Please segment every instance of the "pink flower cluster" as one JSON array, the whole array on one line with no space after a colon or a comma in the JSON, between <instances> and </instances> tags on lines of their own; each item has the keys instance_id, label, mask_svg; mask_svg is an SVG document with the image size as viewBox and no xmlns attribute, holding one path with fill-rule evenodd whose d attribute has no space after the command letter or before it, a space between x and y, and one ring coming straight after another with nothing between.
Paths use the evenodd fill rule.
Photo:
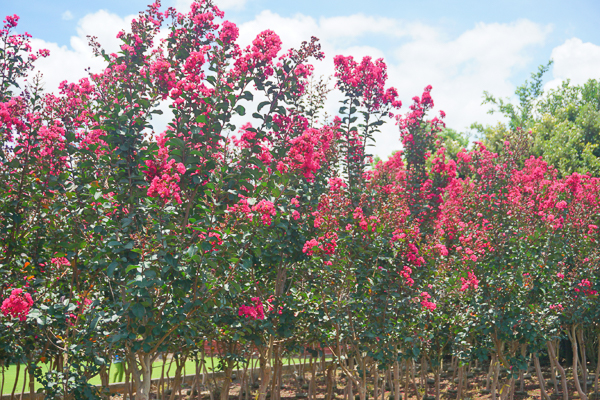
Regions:
<instances>
[{"instance_id":1,"label":"pink flower cluster","mask_svg":"<svg viewBox=\"0 0 600 400\"><path fill-rule=\"evenodd\" d=\"M270 30L262 31L253 41L251 46L247 47L242 55L237 58L234 63L234 69L231 73L235 76L245 75L256 68L261 68L261 72L266 77L270 76L274 73L272 62L281 49L281 39L276 33Z\"/></svg>"},{"instance_id":2,"label":"pink flower cluster","mask_svg":"<svg viewBox=\"0 0 600 400\"><path fill-rule=\"evenodd\" d=\"M399 275L405 279L405 283L410 287L412 287L414 283L414 279L411 277L412 271L412 269L408 266L404 266L402 271L399 272Z\"/></svg>"},{"instance_id":3,"label":"pink flower cluster","mask_svg":"<svg viewBox=\"0 0 600 400\"><path fill-rule=\"evenodd\" d=\"M325 160L326 154L329 149L332 142L336 136L336 132L335 127L326 126L321 129L308 128L302 135L294 138L290 141L291 145L288 155L291 168L301 170L305 178L311 181L314 179L314 174L320 167L321 163ZM278 169L282 171L281 163Z\"/></svg>"},{"instance_id":4,"label":"pink flower cluster","mask_svg":"<svg viewBox=\"0 0 600 400\"><path fill-rule=\"evenodd\" d=\"M3 128L2 130L5 136L3 139L5 142L9 142L13 139L12 133L13 129L20 130L25 130L26 125L22 118L25 111L25 103L21 97L14 97L6 102L0 103L0 124Z\"/></svg>"},{"instance_id":5,"label":"pink flower cluster","mask_svg":"<svg viewBox=\"0 0 600 400\"><path fill-rule=\"evenodd\" d=\"M303 252L308 256L312 256L315 252L315 247L319 249L321 253L326 255L330 255L334 254L337 247L338 236L336 232L328 232L323 236L322 236L317 239L314 238L309 240L304 244L303 248Z\"/></svg>"},{"instance_id":6,"label":"pink flower cluster","mask_svg":"<svg viewBox=\"0 0 600 400\"><path fill-rule=\"evenodd\" d=\"M261 300L257 297L250 298L254 304L249 306L250 305L244 305L240 306L238 311L238 315L245 318L253 320L264 320L264 308Z\"/></svg>"},{"instance_id":7,"label":"pink flower cluster","mask_svg":"<svg viewBox=\"0 0 600 400\"><path fill-rule=\"evenodd\" d=\"M60 258L52 258L51 260L51 264L52 264L59 268L62 266L70 266L71 264L67 258L63 257L58 257Z\"/></svg>"},{"instance_id":8,"label":"pink flower cluster","mask_svg":"<svg viewBox=\"0 0 600 400\"><path fill-rule=\"evenodd\" d=\"M150 65L150 75L154 78L156 85L164 91L163 99L166 99L168 93L176 84L177 78L174 70L170 70L171 64L167 60L159 59Z\"/></svg>"},{"instance_id":9,"label":"pink flower cluster","mask_svg":"<svg viewBox=\"0 0 600 400\"><path fill-rule=\"evenodd\" d=\"M219 37L222 42L226 44L234 43L237 39L239 35L239 28L233 23L229 21L223 21L222 28Z\"/></svg>"},{"instance_id":10,"label":"pink flower cluster","mask_svg":"<svg viewBox=\"0 0 600 400\"><path fill-rule=\"evenodd\" d=\"M239 133L240 131L241 135L239 139L235 136L232 137L232 140L235 146L242 148L250 148L258 143L256 136L256 131L252 127L251 123L246 123L240 127Z\"/></svg>"},{"instance_id":11,"label":"pink flower cluster","mask_svg":"<svg viewBox=\"0 0 600 400\"><path fill-rule=\"evenodd\" d=\"M437 307L436 304L428 300L432 297L431 296L430 294L426 292L422 292L420 296L421 296L421 300L420 302L422 306L430 311L434 311Z\"/></svg>"},{"instance_id":12,"label":"pink flower cluster","mask_svg":"<svg viewBox=\"0 0 600 400\"><path fill-rule=\"evenodd\" d=\"M474 289L474 290L478 288L479 281L476 276L473 272L468 272L468 278L466 279L463 277L461 277L462 286L459 290L462 292L466 290L470 287Z\"/></svg>"},{"instance_id":13,"label":"pink flower cluster","mask_svg":"<svg viewBox=\"0 0 600 400\"><path fill-rule=\"evenodd\" d=\"M272 223L272 219L277 213L275 206L272 202L263 199L252 207L252 211L257 212L260 216L261 220L263 224L268 226Z\"/></svg>"},{"instance_id":14,"label":"pink flower cluster","mask_svg":"<svg viewBox=\"0 0 600 400\"><path fill-rule=\"evenodd\" d=\"M25 321L30 309L33 305L33 300L30 294L19 288L17 289L13 289L10 296L4 300L0 309L5 316L9 315L13 318L19 318L20 321Z\"/></svg>"},{"instance_id":15,"label":"pink flower cluster","mask_svg":"<svg viewBox=\"0 0 600 400\"><path fill-rule=\"evenodd\" d=\"M146 160L146 164L147 170L143 171L146 175L146 178L150 183L147 193L149 197L159 197L168 203L173 198L180 204L182 203L179 184L180 179L180 175L186 172L185 166L181 163L176 163L174 159L169 159L168 148L166 144L167 139L165 133L157 136L157 142L159 146L157 161L151 160Z\"/></svg>"},{"instance_id":16,"label":"pink flower cluster","mask_svg":"<svg viewBox=\"0 0 600 400\"><path fill-rule=\"evenodd\" d=\"M395 88L391 87L385 90L385 85L387 78L387 67L383 59L377 59L374 63L370 56L365 56L359 65L352 56L345 57L341 55L337 55L334 59L335 68L336 68L335 76L338 80L337 86L344 92L352 97L362 97L362 105L373 111L377 111L383 106L390 106L393 108L400 108L402 104L397 98L398 94Z\"/></svg>"},{"instance_id":17,"label":"pink flower cluster","mask_svg":"<svg viewBox=\"0 0 600 400\"><path fill-rule=\"evenodd\" d=\"M597 294L597 291L595 290L590 289L592 285L590 281L587 279L582 279L582 280L577 286L574 290L579 293L579 292L583 292L584 294L589 296L593 296Z\"/></svg>"}]
</instances>

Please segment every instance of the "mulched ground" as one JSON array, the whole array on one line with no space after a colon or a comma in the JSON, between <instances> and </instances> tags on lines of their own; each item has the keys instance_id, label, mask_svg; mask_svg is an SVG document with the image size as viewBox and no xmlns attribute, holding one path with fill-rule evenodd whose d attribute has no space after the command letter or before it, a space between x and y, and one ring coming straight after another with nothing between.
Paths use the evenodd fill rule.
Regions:
<instances>
[{"instance_id":1,"label":"mulched ground","mask_svg":"<svg viewBox=\"0 0 600 400\"><path fill-rule=\"evenodd\" d=\"M284 375L284 383L281 389L281 400L307 399L308 393L308 383L310 379L310 373L305 373L305 381L298 381L291 375ZM491 394L486 390L486 370L469 376L467 390L462 399L477 400L491 400ZM519 392L520 385L517 380L516 387L515 400L541 399L541 396L536 374L532 373L524 381L524 392ZM441 398L445 400L456 400L456 384L452 380L452 373L447 373L442 374L441 385ZM174 399L181 400L211 400L210 393L205 389L191 395L189 385L184 385L181 390L181 397L177 392ZM257 396L257 385L251 386L249 396L240 396L240 383L234 379L228 400L255 400ZM336 400L345 400L346 379L339 370L336 379L337 386L334 391ZM325 376L317 372L316 379L316 399L324 399L326 388ZM433 374L428 374L427 392L430 397L424 399L424 389L419 384L420 400L434 400L435 388L433 381ZM558 400L562 399L562 393L555 393L553 384L551 383L549 370L543 368L543 373L546 380L546 390L551 397ZM571 376L567 374L569 389L569 399L580 399L572 382ZM408 400L417 400L413 384L409 387ZM592 387L588 387L588 400L600 400L600 396L594 396ZM119 394L111 397L112 400L121 400L128 399L127 395ZM393 394L388 389L384 394L384 400L393 400ZM369 400L372 400L373 384L372 379L369 385ZM501 378L498 385L499 390L505 378ZM359 400L355 387L354 392L355 400ZM404 384L400 395L404 397ZM212 400L221 400L216 395ZM377 400L381 399L381 387L380 392ZM154 393L151 398L158 399ZM169 395L164 397L169 400Z\"/></svg>"}]
</instances>

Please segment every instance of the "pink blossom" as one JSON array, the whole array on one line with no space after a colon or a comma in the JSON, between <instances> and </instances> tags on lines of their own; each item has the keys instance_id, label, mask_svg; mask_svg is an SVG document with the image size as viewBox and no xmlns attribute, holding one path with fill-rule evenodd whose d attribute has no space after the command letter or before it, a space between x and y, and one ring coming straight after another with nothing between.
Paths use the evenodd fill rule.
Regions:
<instances>
[{"instance_id":1,"label":"pink blossom","mask_svg":"<svg viewBox=\"0 0 600 400\"><path fill-rule=\"evenodd\" d=\"M250 298L254 304L249 306L250 305L244 305L240 306L238 311L238 315L253 320L264 320L264 309L261 300L257 297Z\"/></svg>"},{"instance_id":2,"label":"pink blossom","mask_svg":"<svg viewBox=\"0 0 600 400\"><path fill-rule=\"evenodd\" d=\"M13 318L19 318L20 321L25 321L28 314L33 304L33 301L31 295L19 288L17 289L13 289L10 296L4 300L0 309L5 316L9 315Z\"/></svg>"},{"instance_id":3,"label":"pink blossom","mask_svg":"<svg viewBox=\"0 0 600 400\"><path fill-rule=\"evenodd\" d=\"M263 199L252 207L252 211L257 212L260 214L263 225L270 225L272 222L272 217L276 215L277 212L273 203L267 200Z\"/></svg>"},{"instance_id":4,"label":"pink blossom","mask_svg":"<svg viewBox=\"0 0 600 400\"><path fill-rule=\"evenodd\" d=\"M229 21L223 21L222 27L219 38L225 44L229 44L235 42L239 35L239 28L233 23Z\"/></svg>"},{"instance_id":5,"label":"pink blossom","mask_svg":"<svg viewBox=\"0 0 600 400\"><path fill-rule=\"evenodd\" d=\"M395 108L401 108L401 102L397 100L398 94L396 89L392 87L385 89L385 85L387 78L387 67L383 59L378 59L373 62L371 57L367 56L363 58L360 64L356 62L352 56L345 57L341 55L336 55L334 61L336 71L335 76L338 80L337 85L340 89L348 95L354 96L359 95L362 99L362 105L373 111L379 110L384 106Z\"/></svg>"},{"instance_id":6,"label":"pink blossom","mask_svg":"<svg viewBox=\"0 0 600 400\"><path fill-rule=\"evenodd\" d=\"M426 292L422 292L420 296L421 296L421 300L420 302L422 306L430 311L434 311L437 307L435 303L429 301L430 297L431 298L430 294Z\"/></svg>"},{"instance_id":7,"label":"pink blossom","mask_svg":"<svg viewBox=\"0 0 600 400\"><path fill-rule=\"evenodd\" d=\"M466 279L462 277L461 278L462 285L460 289L458 290L463 291L464 291L468 289L470 287L474 289L478 288L479 281L473 272L468 272L468 278Z\"/></svg>"},{"instance_id":8,"label":"pink blossom","mask_svg":"<svg viewBox=\"0 0 600 400\"><path fill-rule=\"evenodd\" d=\"M319 244L319 242L315 239L313 238L306 242L303 247L303 253L304 253L308 256L312 256L314 252L314 248L318 246Z\"/></svg>"}]
</instances>

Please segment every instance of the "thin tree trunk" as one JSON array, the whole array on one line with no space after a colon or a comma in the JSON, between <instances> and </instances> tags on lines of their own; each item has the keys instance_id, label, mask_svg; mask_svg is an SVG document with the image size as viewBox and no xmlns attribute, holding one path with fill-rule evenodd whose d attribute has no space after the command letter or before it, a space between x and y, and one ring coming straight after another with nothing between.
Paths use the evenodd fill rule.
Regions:
<instances>
[{"instance_id":1,"label":"thin tree trunk","mask_svg":"<svg viewBox=\"0 0 600 400\"><path fill-rule=\"evenodd\" d=\"M381 400L385 400L385 396L386 388L387 378L389 374L389 369L383 376L382 384L381 388ZM376 400L377 400L377 398L373 399Z\"/></svg>"},{"instance_id":2,"label":"thin tree trunk","mask_svg":"<svg viewBox=\"0 0 600 400\"><path fill-rule=\"evenodd\" d=\"M24 379L20 396L20 400L23 400L23 396L25 391L28 375L29 366L28 364L24 373ZM65 393L65 397L67 397L67 393Z\"/></svg>"},{"instance_id":3,"label":"thin tree trunk","mask_svg":"<svg viewBox=\"0 0 600 400\"><path fill-rule=\"evenodd\" d=\"M490 390L491 391L490 387L494 369L495 369L495 354L493 354L490 360L490 362L487 375L486 376L486 390Z\"/></svg>"},{"instance_id":4,"label":"thin tree trunk","mask_svg":"<svg viewBox=\"0 0 600 400\"><path fill-rule=\"evenodd\" d=\"M137 355L137 361L136 358L136 354L130 353L127 358L133 377L133 381L135 385L136 397L135 395L136 400L148 400L150 392L151 385L152 357L148 354L142 353ZM140 366L138 370L136 365L138 362Z\"/></svg>"},{"instance_id":5,"label":"thin tree trunk","mask_svg":"<svg viewBox=\"0 0 600 400\"><path fill-rule=\"evenodd\" d=\"M190 400L195 398L194 391L197 390L198 383L199 379L199 363L197 357L197 353L195 356L195 366L194 379L191 386L189 394L189 398Z\"/></svg>"},{"instance_id":6,"label":"thin tree trunk","mask_svg":"<svg viewBox=\"0 0 600 400\"><path fill-rule=\"evenodd\" d=\"M569 400L568 393L568 388L567 384L565 371L560 364L555 351L554 345L552 342L548 342L547 345L549 351L549 355L551 360L555 367L559 372L561 376L561 384L563 392L563 400Z\"/></svg>"},{"instance_id":7,"label":"thin tree trunk","mask_svg":"<svg viewBox=\"0 0 600 400\"><path fill-rule=\"evenodd\" d=\"M436 400L440 400L440 378L441 364L440 367L437 367L434 373L435 375L435 390L436 396L435 394Z\"/></svg>"},{"instance_id":8,"label":"thin tree trunk","mask_svg":"<svg viewBox=\"0 0 600 400\"><path fill-rule=\"evenodd\" d=\"M5 375L5 369L4 362L3 360L0 364L0 368L2 375L2 380L0 386L0 396L4 394Z\"/></svg>"},{"instance_id":9,"label":"thin tree trunk","mask_svg":"<svg viewBox=\"0 0 600 400\"><path fill-rule=\"evenodd\" d=\"M452 376L451 380L453 383L457 376L457 362L455 361L458 359L454 356L452 356L451 362ZM455 364L456 362L456 366Z\"/></svg>"},{"instance_id":10,"label":"thin tree trunk","mask_svg":"<svg viewBox=\"0 0 600 400\"><path fill-rule=\"evenodd\" d=\"M261 380L259 388L259 394L257 400L266 400L267 391L270 383L271 377L271 364L270 364L273 345L273 339L274 338L270 337L269 342L266 348L263 348L263 352L259 351L259 360L260 368Z\"/></svg>"},{"instance_id":11,"label":"thin tree trunk","mask_svg":"<svg viewBox=\"0 0 600 400\"><path fill-rule=\"evenodd\" d=\"M327 368L326 377L326 387L325 400L333 400L335 380L334 382L335 376L335 364L333 363Z\"/></svg>"},{"instance_id":12,"label":"thin tree trunk","mask_svg":"<svg viewBox=\"0 0 600 400\"><path fill-rule=\"evenodd\" d=\"M558 395L559 391L560 393L558 383L556 377L558 373L558 371L555 367L554 363L551 357L549 356L550 361L551 377L552 382L554 387L555 393L556 394Z\"/></svg>"},{"instance_id":13,"label":"thin tree trunk","mask_svg":"<svg viewBox=\"0 0 600 400\"><path fill-rule=\"evenodd\" d=\"M220 395L220 400L228 400L231 383L231 378L234 365L233 361L227 359L226 364L227 365L224 372L225 375L222 383Z\"/></svg>"},{"instance_id":14,"label":"thin tree trunk","mask_svg":"<svg viewBox=\"0 0 600 400\"><path fill-rule=\"evenodd\" d=\"M184 354L180 356L175 359L176 365L175 375L171 381L171 394L168 400L174 400L178 392L180 392L181 384L182 379L181 379L183 367L184 367L187 358ZM181 394L179 393L179 398L181 398Z\"/></svg>"},{"instance_id":15,"label":"thin tree trunk","mask_svg":"<svg viewBox=\"0 0 600 400\"><path fill-rule=\"evenodd\" d=\"M248 391L246 385L247 387L246 379L247 381L247 375L248 367L250 362L249 358L248 361L244 364L242 376L240 384L240 391L239 393L238 400L243 400L245 392Z\"/></svg>"},{"instance_id":16,"label":"thin tree trunk","mask_svg":"<svg viewBox=\"0 0 600 400\"><path fill-rule=\"evenodd\" d=\"M409 361L407 360L405 360L405 386L404 400L408 400L408 395L409 377L409 364L408 366Z\"/></svg>"},{"instance_id":17,"label":"thin tree trunk","mask_svg":"<svg viewBox=\"0 0 600 400\"><path fill-rule=\"evenodd\" d=\"M417 400L421 400L421 397L418 388L416 380L415 368L415 364L413 359L411 359L411 372L413 385L415 389L416 394L416 398Z\"/></svg>"},{"instance_id":18,"label":"thin tree trunk","mask_svg":"<svg viewBox=\"0 0 600 400\"><path fill-rule=\"evenodd\" d=\"M598 400L598 392L599 394L598 387L600 371L600 333L597 337L598 341L597 362L594 385L595 389L595 400Z\"/></svg>"},{"instance_id":19,"label":"thin tree trunk","mask_svg":"<svg viewBox=\"0 0 600 400\"><path fill-rule=\"evenodd\" d=\"M29 375L29 385L30 399L35 399L35 381L31 362L30 362L28 367ZM1 392L0 395L2 394Z\"/></svg>"},{"instance_id":20,"label":"thin tree trunk","mask_svg":"<svg viewBox=\"0 0 600 400\"><path fill-rule=\"evenodd\" d=\"M376 365L375 365L371 368L373 369L374 383L373 399L376 400L378 399L379 380L379 376L378 369Z\"/></svg>"},{"instance_id":21,"label":"thin tree trunk","mask_svg":"<svg viewBox=\"0 0 600 400\"><path fill-rule=\"evenodd\" d=\"M18 379L20 372L20 368L21 364L19 363L17 363L17 367L15 376L15 380L12 391L11 392L11 400L14 400L14 397L16 390Z\"/></svg>"},{"instance_id":22,"label":"thin tree trunk","mask_svg":"<svg viewBox=\"0 0 600 400\"><path fill-rule=\"evenodd\" d=\"M573 353L573 378L575 385L575 387L582 400L587 400L587 395L583 391L580 384L578 370L578 364L579 354L577 342L577 326L575 325L571 327L571 332L568 331L568 335L570 339Z\"/></svg>"},{"instance_id":23,"label":"thin tree trunk","mask_svg":"<svg viewBox=\"0 0 600 400\"><path fill-rule=\"evenodd\" d=\"M457 392L457 399L461 399L462 397L462 384L463 380L464 368L463 366L460 366L458 371L458 375Z\"/></svg>"},{"instance_id":24,"label":"thin tree trunk","mask_svg":"<svg viewBox=\"0 0 600 400\"><path fill-rule=\"evenodd\" d=\"M543 400L550 400L550 398L547 393L545 388L545 384L539 361L537 354L534 354L533 356L535 368L539 383L540 388L541 396Z\"/></svg>"},{"instance_id":25,"label":"thin tree trunk","mask_svg":"<svg viewBox=\"0 0 600 400\"><path fill-rule=\"evenodd\" d=\"M309 400L315 400L316 384L316 368L317 370L316 360L311 356L310 360L311 374L311 378L309 382L308 397Z\"/></svg>"},{"instance_id":26,"label":"thin tree trunk","mask_svg":"<svg viewBox=\"0 0 600 400\"><path fill-rule=\"evenodd\" d=\"M497 400L497 389L499 377L500 364L497 355L495 355L494 358L494 364L493 366L494 370L492 383L491 392L491 396L492 400Z\"/></svg>"},{"instance_id":27,"label":"thin tree trunk","mask_svg":"<svg viewBox=\"0 0 600 400\"><path fill-rule=\"evenodd\" d=\"M581 328L577 332L576 330L577 335L577 339L579 342L579 346L581 358L581 366L583 382L583 392L586 393L588 392L587 387L588 376L587 365L586 349L584 340L583 327L579 327Z\"/></svg>"},{"instance_id":28,"label":"thin tree trunk","mask_svg":"<svg viewBox=\"0 0 600 400\"><path fill-rule=\"evenodd\" d=\"M400 400L400 364L397 360L394 364L393 372L394 376L393 382L394 396L394 400Z\"/></svg>"}]
</instances>

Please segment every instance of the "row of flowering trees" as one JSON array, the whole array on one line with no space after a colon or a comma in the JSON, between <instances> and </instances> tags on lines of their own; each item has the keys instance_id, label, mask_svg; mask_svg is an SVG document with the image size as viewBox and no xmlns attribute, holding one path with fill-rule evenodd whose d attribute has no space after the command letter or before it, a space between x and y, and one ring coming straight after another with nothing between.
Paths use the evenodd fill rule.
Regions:
<instances>
[{"instance_id":1,"label":"row of flowering trees","mask_svg":"<svg viewBox=\"0 0 600 400\"><path fill-rule=\"evenodd\" d=\"M138 400L150 397L153 364L166 353L176 361L174 386L179 386L187 358L202 363L205 343L217 343L225 377L218 388L222 400L227 400L234 368L255 357L260 371L259 400L278 399L284 357L308 346L316 357L319 349L329 349L335 358L328 370L328 399L332 399L337 368L347 375L347 394L368 398L367 370L386 377L396 400L407 394L416 362L434 374L438 399L444 359L451 356L458 372L457 396L464 396L468 365L478 361L489 367L491 397L513 395L518 380L534 359L543 397L549 398L539 364L540 355L549 355L552 371L560 372L564 400L570 395L557 343L567 338L572 347L573 382L580 397L586 400L589 358L598 366L598 240L600 182L592 176L575 174L562 179L543 159L528 159L520 169L523 153L519 140L505 143L506 151L500 157L479 144L449 160L437 135L444 127L443 114L428 120L433 104L429 86L404 115L394 115L401 106L396 89L388 87L385 62L336 56L336 87L345 95L338 116L330 120L320 115L328 89L312 80L312 62L324 58L316 38L284 53L276 33L264 30L246 49L237 45L238 30L211 1L196 1L187 15L153 4L120 33L121 52L109 54L92 40L95 53L106 61L106 69L78 82L61 84L58 93L44 93L36 76L27 80L36 58L48 56L48 51L31 52L28 35L13 33L19 17L7 17L2 28L0 114L0 271L1 277L0 369L14 368L29 379L27 389L9 381L9 392L35 391L38 383L48 398L95 398L106 396L111 362L117 356L126 361L126 375ZM368 150L385 122L397 123L403 150L372 168ZM151 118L167 105L172 116L165 130L155 133ZM99 375L104 390L90 385L90 379ZM374 396L386 386L375 379ZM500 382L501 368L509 374Z\"/></svg>"}]
</instances>

